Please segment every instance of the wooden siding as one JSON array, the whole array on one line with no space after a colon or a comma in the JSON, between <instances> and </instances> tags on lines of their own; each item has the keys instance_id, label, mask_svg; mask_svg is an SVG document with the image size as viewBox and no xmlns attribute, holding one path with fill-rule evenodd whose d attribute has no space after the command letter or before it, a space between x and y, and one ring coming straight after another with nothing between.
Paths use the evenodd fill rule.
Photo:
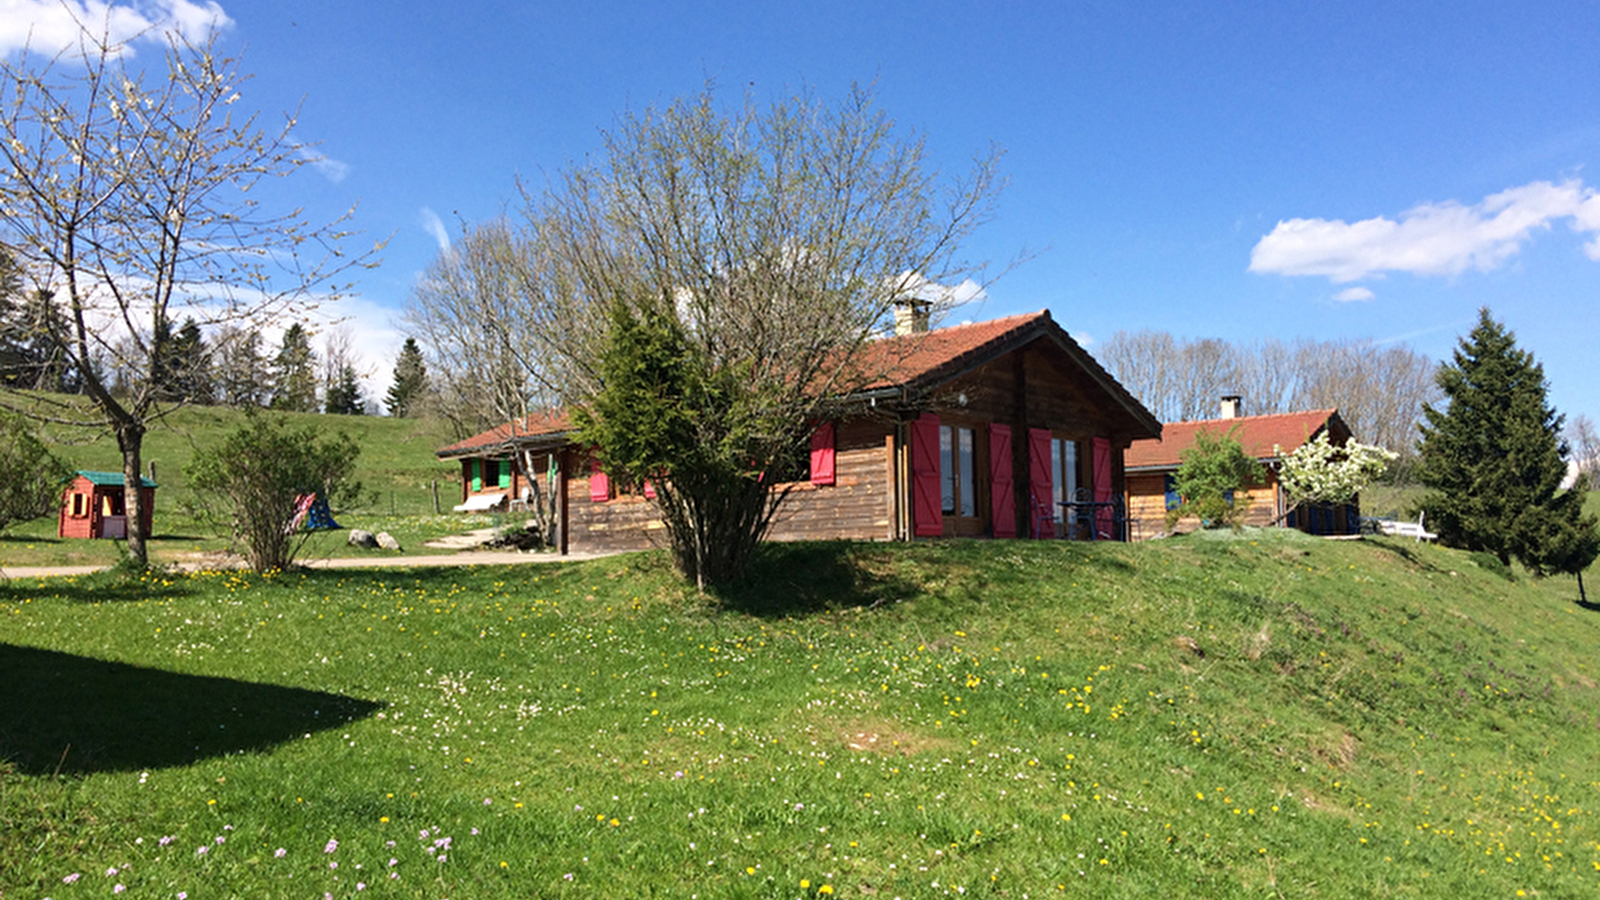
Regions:
<instances>
[{"instance_id":1,"label":"wooden siding","mask_svg":"<svg viewBox=\"0 0 1600 900\"><path fill-rule=\"evenodd\" d=\"M1128 474L1128 490L1127 502L1130 540L1146 540L1166 533L1165 472L1141 472ZM1267 481L1262 484L1248 486L1235 494L1236 502L1248 501L1250 505L1241 524L1248 526L1265 527L1272 526L1282 511L1278 508L1278 482L1275 474L1269 471ZM1201 525L1198 518L1188 517L1177 521L1174 532L1184 533L1198 529Z\"/></svg>"},{"instance_id":2,"label":"wooden siding","mask_svg":"<svg viewBox=\"0 0 1600 900\"><path fill-rule=\"evenodd\" d=\"M882 540L892 537L892 496L886 439L893 431L893 423L881 418L864 418L839 423L835 432L835 483L831 485L795 484L774 516L767 538L774 540L837 539L862 540Z\"/></svg>"},{"instance_id":3,"label":"wooden siding","mask_svg":"<svg viewBox=\"0 0 1600 900\"><path fill-rule=\"evenodd\" d=\"M1132 439L1126 417L1110 415L1104 405L1104 393L1091 377L1040 341L984 364L952 382L935 395L942 424L955 424L978 429L991 422L1012 427L1013 506L1017 536L1026 538L1033 533L1027 430L1033 427L1048 430L1053 438L1077 442L1077 480L1079 487L1091 486L1091 441L1098 436L1111 440L1112 495L1122 495L1125 481L1123 455ZM946 523L945 536L992 534L992 506L987 465L988 441L979 441L982 466L979 482L979 518L972 520L956 518ZM1057 534L1062 533L1059 510L1053 510L1058 522Z\"/></svg>"},{"instance_id":4,"label":"wooden siding","mask_svg":"<svg viewBox=\"0 0 1600 900\"><path fill-rule=\"evenodd\" d=\"M1126 505L1129 524L1129 539L1135 541L1153 538L1166 532L1165 473L1129 473L1126 477L1128 495Z\"/></svg>"},{"instance_id":5,"label":"wooden siding","mask_svg":"<svg viewBox=\"0 0 1600 900\"><path fill-rule=\"evenodd\" d=\"M1028 435L1030 428L1048 431L1051 438L1076 443L1077 486L1091 488L1094 440L1110 441L1110 494L1124 492L1124 452L1134 438L1150 437L1152 426L1139 410L1131 410L1046 333L977 365L924 394L918 386L857 418L838 422L835 439L835 484L793 483L769 530L768 539L909 539L914 529L908 423L927 411L937 415L941 425L969 428L973 434L973 516L941 515L940 534L945 537L994 535L996 508L1014 520L999 530L1027 538L1033 533ZM564 451L561 547L575 551L630 550L664 545L668 539L655 502L633 494L597 502L590 497L590 465L585 451L569 445ZM1006 425L1011 435L1009 460L990 461L990 424ZM995 503L991 462L1009 471L1011 504ZM463 499L473 493L464 486Z\"/></svg>"}]
</instances>

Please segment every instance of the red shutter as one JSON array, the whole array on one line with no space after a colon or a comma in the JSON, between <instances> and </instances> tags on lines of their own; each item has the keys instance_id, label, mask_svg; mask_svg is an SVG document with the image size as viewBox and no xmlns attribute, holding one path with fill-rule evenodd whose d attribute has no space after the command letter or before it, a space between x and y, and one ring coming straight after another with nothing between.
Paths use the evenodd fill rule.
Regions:
<instances>
[{"instance_id":1,"label":"red shutter","mask_svg":"<svg viewBox=\"0 0 1600 900\"><path fill-rule=\"evenodd\" d=\"M1092 440L1093 466L1093 489L1096 503L1109 503L1113 497L1111 448L1109 438L1097 437ZM1103 535L1111 536L1114 525L1113 510L1108 506L1097 506L1095 514L1097 530Z\"/></svg>"},{"instance_id":2,"label":"red shutter","mask_svg":"<svg viewBox=\"0 0 1600 900\"><path fill-rule=\"evenodd\" d=\"M1017 534L1011 432L1009 425L989 424L989 457L992 533L995 538L1015 538Z\"/></svg>"},{"instance_id":3,"label":"red shutter","mask_svg":"<svg viewBox=\"0 0 1600 900\"><path fill-rule=\"evenodd\" d=\"M600 459L596 456L590 456L591 468L589 484L591 502L602 503L610 500L610 489L608 476L604 473Z\"/></svg>"},{"instance_id":4,"label":"red shutter","mask_svg":"<svg viewBox=\"0 0 1600 900\"><path fill-rule=\"evenodd\" d=\"M810 459L810 482L819 485L831 485L835 483L835 425L831 420L818 426L811 436Z\"/></svg>"},{"instance_id":5,"label":"red shutter","mask_svg":"<svg viewBox=\"0 0 1600 900\"><path fill-rule=\"evenodd\" d=\"M939 417L932 413L924 413L920 418L910 423L910 447L911 451L913 534L919 537L937 537L943 534L941 488L940 480Z\"/></svg>"},{"instance_id":6,"label":"red shutter","mask_svg":"<svg viewBox=\"0 0 1600 900\"><path fill-rule=\"evenodd\" d=\"M1028 429L1029 460L1029 498L1032 506L1031 519L1037 524L1046 518L1053 525L1056 514L1053 504L1053 482L1051 470L1051 431L1044 429ZM1055 538L1053 526L1047 531L1036 527L1034 538Z\"/></svg>"},{"instance_id":7,"label":"red shutter","mask_svg":"<svg viewBox=\"0 0 1600 900\"><path fill-rule=\"evenodd\" d=\"M655 499L657 495L652 479L646 478L643 482L643 490L644 496L648 499Z\"/></svg>"}]
</instances>

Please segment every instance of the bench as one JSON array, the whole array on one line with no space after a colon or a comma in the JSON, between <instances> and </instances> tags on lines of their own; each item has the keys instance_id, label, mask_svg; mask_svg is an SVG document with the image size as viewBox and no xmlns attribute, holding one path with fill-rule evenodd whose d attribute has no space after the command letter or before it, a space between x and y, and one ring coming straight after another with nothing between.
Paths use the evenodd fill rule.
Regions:
<instances>
[{"instance_id":1,"label":"bench","mask_svg":"<svg viewBox=\"0 0 1600 900\"><path fill-rule=\"evenodd\" d=\"M1431 541L1437 539L1437 534L1427 531L1424 525L1425 512L1422 512L1415 523L1386 520L1380 520L1377 525L1382 533L1401 537L1413 537L1416 541L1427 540Z\"/></svg>"}]
</instances>

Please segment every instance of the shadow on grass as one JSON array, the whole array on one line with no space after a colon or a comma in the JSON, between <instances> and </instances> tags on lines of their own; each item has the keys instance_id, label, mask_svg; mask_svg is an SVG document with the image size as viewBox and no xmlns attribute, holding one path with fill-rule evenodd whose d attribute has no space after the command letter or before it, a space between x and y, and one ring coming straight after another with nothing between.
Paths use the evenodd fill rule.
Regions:
<instances>
[{"instance_id":1,"label":"shadow on grass","mask_svg":"<svg viewBox=\"0 0 1600 900\"><path fill-rule=\"evenodd\" d=\"M762 545L743 579L736 584L712 589L719 600L729 607L755 616L772 617L844 608L885 605L911 598L919 594L920 586L895 574L887 565L874 565L870 547L850 542L807 542L775 542Z\"/></svg>"},{"instance_id":2,"label":"shadow on grass","mask_svg":"<svg viewBox=\"0 0 1600 900\"><path fill-rule=\"evenodd\" d=\"M309 733L338 727L376 712L383 704L334 694L216 677L180 674L51 651L0 643L0 684L5 692L0 707L0 757L12 761L21 773L38 775L136 770L187 765L203 759L268 748Z\"/></svg>"}]
</instances>

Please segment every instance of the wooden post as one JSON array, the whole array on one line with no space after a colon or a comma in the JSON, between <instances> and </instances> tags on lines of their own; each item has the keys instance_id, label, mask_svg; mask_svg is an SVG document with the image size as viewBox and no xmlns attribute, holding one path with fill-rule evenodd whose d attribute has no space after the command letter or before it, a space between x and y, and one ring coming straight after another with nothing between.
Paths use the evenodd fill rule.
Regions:
<instances>
[{"instance_id":1,"label":"wooden post","mask_svg":"<svg viewBox=\"0 0 1600 900\"><path fill-rule=\"evenodd\" d=\"M431 483L431 489L434 513L437 515L440 514L440 507L438 491L438 482L435 478Z\"/></svg>"}]
</instances>

